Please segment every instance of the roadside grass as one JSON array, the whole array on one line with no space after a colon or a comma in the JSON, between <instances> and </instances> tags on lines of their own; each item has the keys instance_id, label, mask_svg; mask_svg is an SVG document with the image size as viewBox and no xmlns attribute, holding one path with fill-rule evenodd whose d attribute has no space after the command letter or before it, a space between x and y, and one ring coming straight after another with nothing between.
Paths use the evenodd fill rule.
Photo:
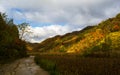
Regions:
<instances>
[{"instance_id":1,"label":"roadside grass","mask_svg":"<svg viewBox=\"0 0 120 75\"><path fill-rule=\"evenodd\" d=\"M36 64L38 65L50 73L50 75L59 75L59 73L56 68L56 63L52 61L47 59L43 59L38 56L36 56L35 59Z\"/></svg>"},{"instance_id":2,"label":"roadside grass","mask_svg":"<svg viewBox=\"0 0 120 75\"><path fill-rule=\"evenodd\" d=\"M114 57L110 58L109 56L109 58L103 57L99 58L101 57L81 57L78 55L72 55L74 54L70 55L64 54L63 55L59 54L61 55L57 54L40 54L36 56L35 59L36 63L46 70L50 72L51 75L120 75L120 58L116 58Z\"/></svg>"}]
</instances>

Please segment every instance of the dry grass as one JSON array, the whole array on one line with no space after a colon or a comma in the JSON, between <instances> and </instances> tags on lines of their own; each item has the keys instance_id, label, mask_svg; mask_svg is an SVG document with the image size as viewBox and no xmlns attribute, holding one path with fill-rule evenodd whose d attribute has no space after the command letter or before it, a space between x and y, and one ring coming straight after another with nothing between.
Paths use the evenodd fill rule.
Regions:
<instances>
[{"instance_id":1,"label":"dry grass","mask_svg":"<svg viewBox=\"0 0 120 75\"><path fill-rule=\"evenodd\" d=\"M56 69L60 74L61 75L120 75L120 59L118 58L105 58L101 57L103 58L87 57L81 57L78 55L77 54L75 55L71 54L73 55L59 54L42 54L36 57L38 58L35 60L40 60L42 59L51 61L56 64Z\"/></svg>"}]
</instances>

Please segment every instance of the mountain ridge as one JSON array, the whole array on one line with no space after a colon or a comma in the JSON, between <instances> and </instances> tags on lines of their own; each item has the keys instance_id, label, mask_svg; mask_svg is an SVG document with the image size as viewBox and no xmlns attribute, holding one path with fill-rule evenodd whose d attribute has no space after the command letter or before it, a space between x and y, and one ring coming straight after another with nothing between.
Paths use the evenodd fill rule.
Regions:
<instances>
[{"instance_id":1,"label":"mountain ridge","mask_svg":"<svg viewBox=\"0 0 120 75\"><path fill-rule=\"evenodd\" d=\"M114 37L116 37L120 35L119 30L120 32L120 14L117 15L115 17L107 19L108 20L103 21L100 23L94 26L88 26L83 29L79 31L75 31L70 33L68 33L64 35L58 35L54 37L50 38L47 39L38 44L34 49L35 52L46 52L50 53L54 52L71 53L78 53L82 54L86 53L88 54L96 52L96 51L101 52L108 52L110 50L114 50L113 45L113 44L107 42L111 41L113 42L112 38L111 38L113 34L117 35ZM114 48L119 50L120 46L119 41L120 40L119 37L114 40L118 40L118 42L115 43L117 44L114 44L116 48ZM113 46L107 49L109 49L108 51L104 50L106 48L103 46L107 46L108 44L112 44L109 46Z\"/></svg>"}]
</instances>

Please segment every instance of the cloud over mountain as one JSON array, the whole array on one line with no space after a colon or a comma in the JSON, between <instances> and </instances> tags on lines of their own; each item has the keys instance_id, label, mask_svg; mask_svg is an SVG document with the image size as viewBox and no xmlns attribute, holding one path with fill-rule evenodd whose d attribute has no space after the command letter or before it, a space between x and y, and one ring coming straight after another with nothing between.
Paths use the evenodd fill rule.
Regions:
<instances>
[{"instance_id":1,"label":"cloud over mountain","mask_svg":"<svg viewBox=\"0 0 120 75\"><path fill-rule=\"evenodd\" d=\"M107 18L115 16L116 14L120 12L120 0L88 0L90 1L86 0L13 0L1 0L0 3L0 11L5 12L11 17L15 19L16 23L20 23L20 21L24 20L31 23L33 28L39 28L40 26L40 30L42 28L47 29L47 27L50 28L54 25L55 26L63 28L63 33L67 33L65 32L63 27L70 26L68 27L73 29L71 30L76 30L72 28L85 27L86 25L90 25L95 24ZM54 32L57 29L53 27L55 29L51 29L54 31L52 32L50 29L48 32L44 32L45 33L47 33L46 36L48 37L52 35L56 35L56 32ZM66 28L67 32L72 31L70 30L72 29L68 30ZM46 26L44 26L44 24L49 24ZM41 36L43 33L43 32L41 32ZM34 24L34 23L38 23L39 24ZM52 34L51 35L47 35L50 34ZM59 33L58 31L57 34ZM52 33L49 33L50 32Z\"/></svg>"}]
</instances>

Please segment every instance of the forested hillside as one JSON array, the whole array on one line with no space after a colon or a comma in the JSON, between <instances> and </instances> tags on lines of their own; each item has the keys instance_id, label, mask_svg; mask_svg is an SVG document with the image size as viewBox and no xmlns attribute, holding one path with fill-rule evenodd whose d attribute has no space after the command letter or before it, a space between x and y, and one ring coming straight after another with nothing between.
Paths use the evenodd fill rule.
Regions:
<instances>
[{"instance_id":1,"label":"forested hillside","mask_svg":"<svg viewBox=\"0 0 120 75\"><path fill-rule=\"evenodd\" d=\"M26 51L25 42L19 39L19 34L17 26L14 24L13 19L7 19L4 14L1 15L0 13L0 61L3 60L7 60L19 58L26 56Z\"/></svg>"},{"instance_id":2,"label":"forested hillside","mask_svg":"<svg viewBox=\"0 0 120 75\"><path fill-rule=\"evenodd\" d=\"M76 31L71 33L66 34L62 36L59 35L52 38L49 38L40 43L39 44L35 49L34 51L41 52L49 52L53 53L56 52L73 53L78 53L86 55L93 54L102 53L100 54L104 53L109 55L110 54L116 53L120 53L120 15L119 13L116 17L110 18L105 21L103 21L97 25L93 26L89 26L80 31Z\"/></svg>"}]
</instances>

